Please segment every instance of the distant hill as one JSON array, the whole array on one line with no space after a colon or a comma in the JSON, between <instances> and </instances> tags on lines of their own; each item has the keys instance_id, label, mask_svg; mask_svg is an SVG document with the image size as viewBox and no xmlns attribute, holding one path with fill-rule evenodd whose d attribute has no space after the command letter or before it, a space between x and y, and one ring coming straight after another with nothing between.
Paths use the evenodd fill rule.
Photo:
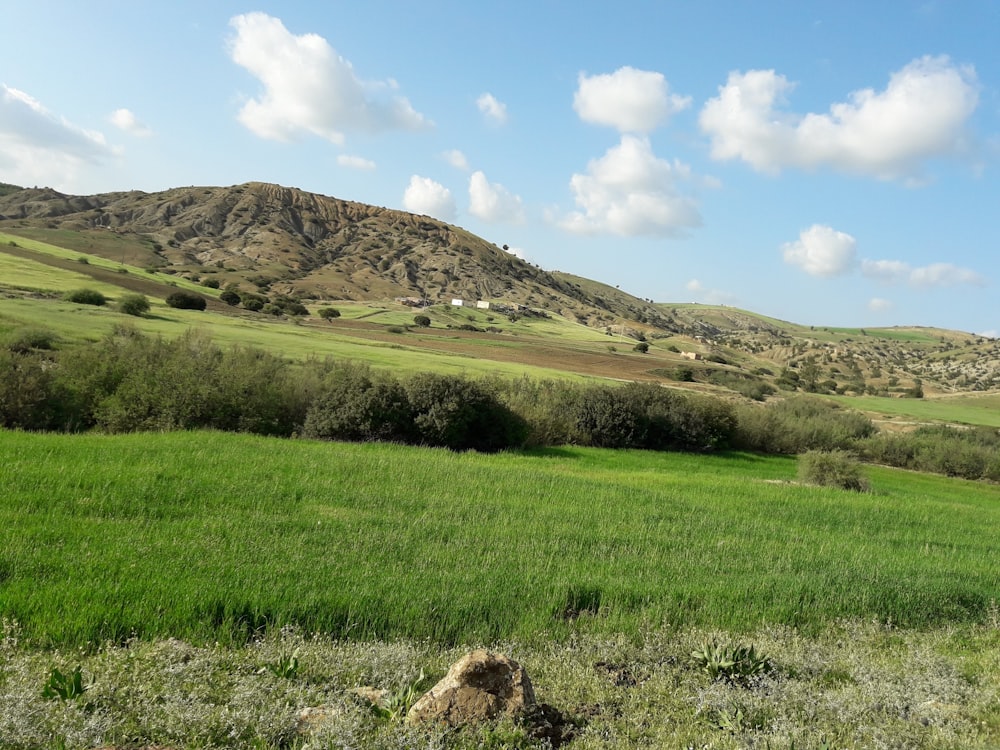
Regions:
<instances>
[{"instance_id":1,"label":"distant hill","mask_svg":"<svg viewBox=\"0 0 1000 750\"><path fill-rule=\"evenodd\" d=\"M66 195L53 190L0 185L0 230L196 281L208 279L245 290L291 295L307 300L384 300L408 296L446 304L453 298L509 303L558 314L613 335L645 338L674 352L686 362L680 372L657 373L664 378L687 377L734 387L736 377L827 393L917 395L926 387L939 394L1000 388L1000 342L959 332L928 328L855 329L807 327L724 306L660 303L635 297L609 285L565 273L544 271L464 229L427 217L258 182L229 187L185 187L154 193L134 191L85 196Z\"/></svg>"},{"instance_id":2,"label":"distant hill","mask_svg":"<svg viewBox=\"0 0 1000 750\"><path fill-rule=\"evenodd\" d=\"M256 182L229 187L188 187L156 193L130 192L71 197L50 189L25 189L0 195L0 227L49 242L146 267L169 268L180 274L197 274L206 266L220 271L221 281L249 284L312 298L360 300L415 296L438 302L455 298L503 301L551 310L596 327L629 321L669 330L669 323L653 304L604 285L583 284L569 275L547 272L458 227L428 217L304 192L297 189Z\"/></svg>"}]
</instances>

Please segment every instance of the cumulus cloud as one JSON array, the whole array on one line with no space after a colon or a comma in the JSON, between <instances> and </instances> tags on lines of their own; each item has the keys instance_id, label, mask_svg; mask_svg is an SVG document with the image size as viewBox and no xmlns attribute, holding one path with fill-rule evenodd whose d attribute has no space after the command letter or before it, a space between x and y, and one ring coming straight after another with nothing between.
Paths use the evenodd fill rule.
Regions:
<instances>
[{"instance_id":1,"label":"cumulus cloud","mask_svg":"<svg viewBox=\"0 0 1000 750\"><path fill-rule=\"evenodd\" d=\"M963 284L982 286L986 283L985 277L975 271L948 263L935 263L915 268L905 262L897 260L874 260L864 259L861 265L862 273L867 277L885 284L907 283L920 288L948 286Z\"/></svg>"},{"instance_id":2,"label":"cumulus cloud","mask_svg":"<svg viewBox=\"0 0 1000 750\"><path fill-rule=\"evenodd\" d=\"M910 274L910 283L917 287L940 286L952 286L960 284L967 284L979 286L985 285L985 279L978 273L970 269L959 267L949 263L936 263L923 267L914 268Z\"/></svg>"},{"instance_id":3,"label":"cumulus cloud","mask_svg":"<svg viewBox=\"0 0 1000 750\"><path fill-rule=\"evenodd\" d=\"M430 122L414 109L406 98L398 94L396 81L368 82L359 79L350 62L339 56L323 37L315 34L294 35L287 30L280 20L259 11L233 17L230 22L236 33L229 43L229 53L232 60L255 76L264 88L258 97L249 99L240 110L239 120L256 135L268 139L288 141L305 134L312 134L339 144L343 143L347 132L374 133L391 129L415 130L429 126Z\"/></svg>"},{"instance_id":4,"label":"cumulus cloud","mask_svg":"<svg viewBox=\"0 0 1000 750\"><path fill-rule=\"evenodd\" d=\"M964 125L978 105L978 85L974 68L954 65L946 56L924 56L893 73L884 91L865 89L853 92L847 101L832 104L828 113L799 115L779 108L794 85L771 69L731 73L726 84L719 89L719 96L706 102L699 119L702 130L711 137L711 155L718 160L742 159L760 171L775 173L786 167L813 168L828 166L842 171L889 179L912 180L919 175L922 162L931 157L956 153L962 146Z\"/></svg>"},{"instance_id":5,"label":"cumulus cloud","mask_svg":"<svg viewBox=\"0 0 1000 750\"><path fill-rule=\"evenodd\" d=\"M351 169L364 170L374 170L377 164L373 161L363 157L354 155L340 154L337 158L338 165Z\"/></svg>"},{"instance_id":6,"label":"cumulus cloud","mask_svg":"<svg viewBox=\"0 0 1000 750\"><path fill-rule=\"evenodd\" d=\"M490 183L482 171L476 171L471 175L469 183L470 213L479 218L490 222L523 223L525 218L522 199L518 196L509 192L503 185L496 183Z\"/></svg>"},{"instance_id":7,"label":"cumulus cloud","mask_svg":"<svg viewBox=\"0 0 1000 750\"><path fill-rule=\"evenodd\" d=\"M447 221L453 220L456 212L455 202L450 190L439 183L429 178L413 175L404 194L403 202L405 209L413 213L423 214Z\"/></svg>"},{"instance_id":8,"label":"cumulus cloud","mask_svg":"<svg viewBox=\"0 0 1000 750\"><path fill-rule=\"evenodd\" d=\"M467 159L465 155L462 151L455 149L443 152L442 156L449 164L457 169L464 171L468 171L470 167Z\"/></svg>"},{"instance_id":9,"label":"cumulus cloud","mask_svg":"<svg viewBox=\"0 0 1000 750\"><path fill-rule=\"evenodd\" d=\"M873 312L884 312L893 308L893 303L887 299L875 297L868 302L868 309Z\"/></svg>"},{"instance_id":10,"label":"cumulus cloud","mask_svg":"<svg viewBox=\"0 0 1000 750\"><path fill-rule=\"evenodd\" d=\"M661 73L641 70L626 66L619 69L613 73L590 76L581 73L578 78L578 87L574 97L574 109L583 121L614 127L621 132L648 133L664 123L671 114L682 110L690 105L692 99L671 94L666 80Z\"/></svg>"},{"instance_id":11,"label":"cumulus cloud","mask_svg":"<svg viewBox=\"0 0 1000 750\"><path fill-rule=\"evenodd\" d=\"M100 164L115 155L115 150L109 146L101 133L84 129L53 113L37 100L25 92L0 84L0 165L6 180L22 184L48 184L63 186L71 182L82 166Z\"/></svg>"},{"instance_id":12,"label":"cumulus cloud","mask_svg":"<svg viewBox=\"0 0 1000 750\"><path fill-rule=\"evenodd\" d=\"M604 156L589 163L585 174L574 174L569 182L578 210L571 213L560 222L561 227L573 232L586 234L609 233L625 236L649 235L656 236L670 236L682 234L687 229L700 226L701 220L696 204L692 199L679 193L676 183L692 178L686 165L668 162L656 157L647 138L633 135L623 135L619 144L606 152Z\"/></svg>"},{"instance_id":13,"label":"cumulus cloud","mask_svg":"<svg viewBox=\"0 0 1000 750\"><path fill-rule=\"evenodd\" d=\"M126 108L121 108L114 111L109 118L109 121L118 128L131 135L138 137L148 137L152 135L153 131L146 124L139 121L133 112Z\"/></svg>"},{"instance_id":14,"label":"cumulus cloud","mask_svg":"<svg viewBox=\"0 0 1000 750\"><path fill-rule=\"evenodd\" d=\"M783 244L782 249L785 262L798 267L810 275L827 278L841 275L849 271L855 263L857 241L851 235L835 230L831 227L817 224L801 232L798 240Z\"/></svg>"},{"instance_id":15,"label":"cumulus cloud","mask_svg":"<svg viewBox=\"0 0 1000 750\"><path fill-rule=\"evenodd\" d=\"M506 105L495 98L492 94L487 92L482 94L477 100L477 106L480 112L490 121L495 124L500 125L506 124L508 117Z\"/></svg>"},{"instance_id":16,"label":"cumulus cloud","mask_svg":"<svg viewBox=\"0 0 1000 750\"><path fill-rule=\"evenodd\" d=\"M864 259L861 265L863 275L883 283L895 283L907 280L912 270L908 263L896 260L876 260Z\"/></svg>"}]
</instances>

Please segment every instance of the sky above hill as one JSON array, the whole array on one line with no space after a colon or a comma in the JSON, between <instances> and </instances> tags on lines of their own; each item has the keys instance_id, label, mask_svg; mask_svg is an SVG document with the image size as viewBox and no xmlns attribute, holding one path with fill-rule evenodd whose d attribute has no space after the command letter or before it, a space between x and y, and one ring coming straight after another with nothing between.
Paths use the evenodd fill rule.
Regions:
<instances>
[{"instance_id":1,"label":"sky above hill","mask_svg":"<svg viewBox=\"0 0 1000 750\"><path fill-rule=\"evenodd\" d=\"M4 0L0 62L0 181L79 194L263 181L427 215L458 224L542 267L600 280L654 301L728 304L803 324L855 326L925 325L1000 336L1000 40L1000 4L997 0L678 2L395 0L305 2Z\"/></svg>"}]
</instances>

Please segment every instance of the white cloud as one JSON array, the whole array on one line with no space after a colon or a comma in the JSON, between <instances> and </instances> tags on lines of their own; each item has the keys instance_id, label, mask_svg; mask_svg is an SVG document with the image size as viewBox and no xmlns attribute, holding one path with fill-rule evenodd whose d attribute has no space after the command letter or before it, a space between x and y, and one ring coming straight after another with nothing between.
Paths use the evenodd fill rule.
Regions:
<instances>
[{"instance_id":1,"label":"white cloud","mask_svg":"<svg viewBox=\"0 0 1000 750\"><path fill-rule=\"evenodd\" d=\"M875 297L868 302L868 309L873 312L884 312L893 308L893 303L887 299Z\"/></svg>"},{"instance_id":2,"label":"white cloud","mask_svg":"<svg viewBox=\"0 0 1000 750\"><path fill-rule=\"evenodd\" d=\"M913 269L909 279L910 283L918 287L941 286L953 286L959 284L968 284L980 286L985 285L985 279L978 273L969 269L959 267L949 263L936 263Z\"/></svg>"},{"instance_id":3,"label":"white cloud","mask_svg":"<svg viewBox=\"0 0 1000 750\"><path fill-rule=\"evenodd\" d=\"M980 274L970 269L959 267L949 263L935 263L915 268L906 262L895 260L872 260L864 259L861 265L863 275L885 284L908 283L913 286L923 288L932 287L953 286L963 284L982 286L986 284L985 278Z\"/></svg>"},{"instance_id":4,"label":"white cloud","mask_svg":"<svg viewBox=\"0 0 1000 750\"><path fill-rule=\"evenodd\" d=\"M464 171L468 171L470 167L467 159L465 155L462 151L455 149L443 152L442 156L449 164L457 169Z\"/></svg>"},{"instance_id":5,"label":"white cloud","mask_svg":"<svg viewBox=\"0 0 1000 750\"><path fill-rule=\"evenodd\" d=\"M108 119L112 124L125 132L137 137L150 137L154 132L144 123L138 120L133 112L125 108L121 108L114 111Z\"/></svg>"},{"instance_id":6,"label":"white cloud","mask_svg":"<svg viewBox=\"0 0 1000 750\"><path fill-rule=\"evenodd\" d=\"M626 66L613 73L590 76L581 73L578 78L578 87L574 97L574 108L582 120L595 124L611 126L622 132L648 133L664 123L670 115L683 109L690 105L691 99L670 94L668 84L662 73L639 70Z\"/></svg>"},{"instance_id":7,"label":"white cloud","mask_svg":"<svg viewBox=\"0 0 1000 750\"><path fill-rule=\"evenodd\" d=\"M27 93L0 84L0 165L6 181L27 185L48 185L61 186L63 190L71 183L82 166L100 164L115 155L117 151L109 146L101 133L84 129L53 113Z\"/></svg>"},{"instance_id":8,"label":"white cloud","mask_svg":"<svg viewBox=\"0 0 1000 750\"><path fill-rule=\"evenodd\" d=\"M828 278L844 274L851 269L855 261L857 241L852 236L823 225L814 225L808 229L801 232L798 240L783 244L782 249L785 262L798 267L810 275Z\"/></svg>"},{"instance_id":9,"label":"white cloud","mask_svg":"<svg viewBox=\"0 0 1000 750\"><path fill-rule=\"evenodd\" d=\"M450 221L454 219L456 212L456 205L450 190L439 183L429 178L413 175L404 194L403 202L405 209L413 213L424 214L441 220Z\"/></svg>"},{"instance_id":10,"label":"white cloud","mask_svg":"<svg viewBox=\"0 0 1000 750\"><path fill-rule=\"evenodd\" d=\"M862 274L883 283L894 283L907 280L912 270L909 264L896 260L875 260L863 259L861 266Z\"/></svg>"},{"instance_id":11,"label":"white cloud","mask_svg":"<svg viewBox=\"0 0 1000 750\"><path fill-rule=\"evenodd\" d=\"M375 162L366 158L354 155L341 154L337 156L337 164L350 169L365 170L373 170L377 167Z\"/></svg>"},{"instance_id":12,"label":"white cloud","mask_svg":"<svg viewBox=\"0 0 1000 750\"><path fill-rule=\"evenodd\" d=\"M229 22L237 34L230 40L229 52L233 61L253 74L264 87L259 97L249 99L239 112L239 120L254 133L263 138L285 141L310 133L341 145L348 131L372 133L390 129L421 129L430 124L422 115L415 111L407 99L397 94L395 81L365 82L358 78L350 62L339 56L323 37L315 34L294 35L287 30L280 20L259 11L233 17Z\"/></svg>"},{"instance_id":13,"label":"white cloud","mask_svg":"<svg viewBox=\"0 0 1000 750\"><path fill-rule=\"evenodd\" d=\"M953 65L946 56L927 56L915 60L891 75L885 90L877 92L869 88L853 92L847 102L834 103L827 114L795 114L777 108L794 86L785 77L767 69L731 73L726 84L719 89L719 96L707 102L700 115L700 126L712 139L711 155L717 160L742 159L761 171L774 173L785 167L814 168L823 166L882 179L912 179L919 175L921 163L931 157L956 153L962 148L963 126L978 105L978 86L974 68Z\"/></svg>"},{"instance_id":14,"label":"white cloud","mask_svg":"<svg viewBox=\"0 0 1000 750\"><path fill-rule=\"evenodd\" d=\"M495 124L500 125L506 124L508 117L506 105L495 98L492 94L487 92L481 95L477 100L477 106L480 112L489 120Z\"/></svg>"},{"instance_id":15,"label":"white cloud","mask_svg":"<svg viewBox=\"0 0 1000 750\"><path fill-rule=\"evenodd\" d=\"M476 171L471 175L469 183L470 213L478 218L491 222L522 223L525 219L521 197L509 192L504 186L497 183L490 183L482 171Z\"/></svg>"},{"instance_id":16,"label":"white cloud","mask_svg":"<svg viewBox=\"0 0 1000 750\"><path fill-rule=\"evenodd\" d=\"M689 167L676 162L672 164L655 156L647 138L631 135L623 135L619 144L606 152L604 156L589 163L586 174L573 174L570 184L578 210L569 214L559 223L563 228L573 232L586 234L609 233L625 236L649 235L656 236L672 236L702 224L695 201L678 193L677 181L691 178Z\"/></svg>"}]
</instances>

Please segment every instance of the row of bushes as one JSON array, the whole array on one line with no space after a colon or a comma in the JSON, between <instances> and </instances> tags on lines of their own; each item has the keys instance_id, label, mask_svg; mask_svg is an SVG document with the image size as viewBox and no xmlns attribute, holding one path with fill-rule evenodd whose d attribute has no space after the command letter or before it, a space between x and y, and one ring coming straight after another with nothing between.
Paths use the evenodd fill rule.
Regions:
<instances>
[{"instance_id":1,"label":"row of bushes","mask_svg":"<svg viewBox=\"0 0 1000 750\"><path fill-rule=\"evenodd\" d=\"M96 344L53 352L50 340L35 334L12 336L0 356L0 426L33 430L81 431L94 428L110 432L207 428L282 436L298 434L316 438L360 441L379 440L490 451L525 445L583 444L606 447L706 450L727 446L736 426L732 408L719 400L691 396L652 385L582 386L563 382L469 378L424 373L403 379L356 364L315 360L296 365L261 350L242 347L222 349L201 332L192 331L172 341L149 337L122 326Z\"/></svg>"},{"instance_id":2,"label":"row of bushes","mask_svg":"<svg viewBox=\"0 0 1000 750\"><path fill-rule=\"evenodd\" d=\"M221 349L204 333L192 331L171 341L150 337L123 326L95 344L58 351L52 347L58 341L38 328L13 333L0 348L0 426L32 430L123 432L204 428L274 435L357 441L379 440L489 451L521 446L590 445L598 447L704 451L729 448L774 454L799 454L809 451L848 451L866 461L975 479L1000 480L1000 436L995 429L924 428L909 434L879 434L868 417L828 401L804 395L771 403L735 405L719 399L650 384L586 385L551 380L484 378L423 374L404 379L357 364L318 360L294 364L261 350L244 347Z\"/></svg>"}]
</instances>

